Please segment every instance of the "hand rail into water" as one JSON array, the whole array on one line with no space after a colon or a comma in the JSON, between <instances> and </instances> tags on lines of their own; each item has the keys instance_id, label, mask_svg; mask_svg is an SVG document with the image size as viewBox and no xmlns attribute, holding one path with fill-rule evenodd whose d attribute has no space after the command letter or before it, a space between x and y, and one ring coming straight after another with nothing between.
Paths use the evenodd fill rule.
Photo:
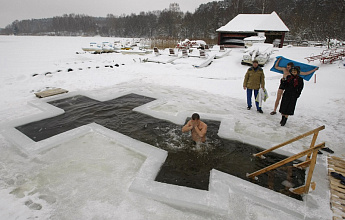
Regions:
<instances>
[{"instance_id":1,"label":"hand rail into water","mask_svg":"<svg viewBox=\"0 0 345 220\"><path fill-rule=\"evenodd\" d=\"M305 161L299 164L294 165L295 167L304 168L309 167L306 183L302 186L294 189L290 189L290 191L296 194L308 194L310 185L315 186L315 183L311 183L313 173L315 166L317 156L319 149L326 147L324 142L314 147L319 131L326 129L324 125L320 127L311 131L305 133L285 142L263 151L253 155L253 156L264 158L262 155L284 146L308 136L314 133L310 146L310 148L278 162L250 174L246 174L248 178L254 178L258 176L271 170L275 169L295 160L307 155L307 157Z\"/></svg>"}]
</instances>

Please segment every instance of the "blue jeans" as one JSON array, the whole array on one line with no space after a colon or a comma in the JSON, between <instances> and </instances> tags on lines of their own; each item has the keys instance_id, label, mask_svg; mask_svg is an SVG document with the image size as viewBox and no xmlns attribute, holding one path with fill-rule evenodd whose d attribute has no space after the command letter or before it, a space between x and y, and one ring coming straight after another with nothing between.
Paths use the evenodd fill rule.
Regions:
<instances>
[{"instance_id":1,"label":"blue jeans","mask_svg":"<svg viewBox=\"0 0 345 220\"><path fill-rule=\"evenodd\" d=\"M248 107L252 107L252 95L253 89L248 89L247 87L247 103ZM261 110L261 107L259 107L259 102L257 102L255 101L256 106L257 110ZM258 90L254 90L254 96L255 100L258 94Z\"/></svg>"}]
</instances>

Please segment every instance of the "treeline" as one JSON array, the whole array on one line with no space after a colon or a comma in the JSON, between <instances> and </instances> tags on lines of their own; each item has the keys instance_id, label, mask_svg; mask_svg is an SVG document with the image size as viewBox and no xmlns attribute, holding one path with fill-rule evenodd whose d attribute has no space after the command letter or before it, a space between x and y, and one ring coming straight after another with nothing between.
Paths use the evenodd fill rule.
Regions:
<instances>
[{"instance_id":1,"label":"treeline","mask_svg":"<svg viewBox=\"0 0 345 220\"><path fill-rule=\"evenodd\" d=\"M335 38L345 40L345 1L341 0L287 0L283 1L275 0L222 0L200 5L193 13L190 12L182 13L177 4L171 4L169 8L159 11L142 12L138 14L134 14L117 16L109 14L105 17L93 17L81 14L72 14L43 19L33 19L29 20L15 21L0 32L1 34L32 35L85 36L93 36L98 35L102 36L125 37L162 38L182 39L186 38L213 39L217 38L216 29L224 25L238 14L244 13L253 14L270 13L275 10L290 30L289 37L294 39L323 40L327 38Z\"/></svg>"}]
</instances>

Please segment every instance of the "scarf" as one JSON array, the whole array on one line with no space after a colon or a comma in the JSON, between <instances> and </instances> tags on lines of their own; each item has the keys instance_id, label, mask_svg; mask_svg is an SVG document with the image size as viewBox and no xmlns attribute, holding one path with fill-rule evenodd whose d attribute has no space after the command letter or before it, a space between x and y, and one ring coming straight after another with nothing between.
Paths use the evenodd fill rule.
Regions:
<instances>
[{"instance_id":1,"label":"scarf","mask_svg":"<svg viewBox=\"0 0 345 220\"><path fill-rule=\"evenodd\" d=\"M287 81L289 84L291 80L292 82L293 80L293 86L296 87L298 86L298 77L300 76L296 75L297 76L291 75L292 76L288 78Z\"/></svg>"}]
</instances>

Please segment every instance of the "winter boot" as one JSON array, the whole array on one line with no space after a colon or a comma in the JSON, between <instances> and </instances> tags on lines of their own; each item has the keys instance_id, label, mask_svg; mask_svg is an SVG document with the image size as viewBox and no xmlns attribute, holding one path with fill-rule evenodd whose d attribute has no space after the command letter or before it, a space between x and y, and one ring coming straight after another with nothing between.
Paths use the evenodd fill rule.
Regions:
<instances>
[{"instance_id":1,"label":"winter boot","mask_svg":"<svg viewBox=\"0 0 345 220\"><path fill-rule=\"evenodd\" d=\"M285 117L283 115L282 118L280 122L281 125Z\"/></svg>"},{"instance_id":2,"label":"winter boot","mask_svg":"<svg viewBox=\"0 0 345 220\"><path fill-rule=\"evenodd\" d=\"M281 126L284 126L286 124L288 117L287 119L284 115L283 118L281 122Z\"/></svg>"}]
</instances>

